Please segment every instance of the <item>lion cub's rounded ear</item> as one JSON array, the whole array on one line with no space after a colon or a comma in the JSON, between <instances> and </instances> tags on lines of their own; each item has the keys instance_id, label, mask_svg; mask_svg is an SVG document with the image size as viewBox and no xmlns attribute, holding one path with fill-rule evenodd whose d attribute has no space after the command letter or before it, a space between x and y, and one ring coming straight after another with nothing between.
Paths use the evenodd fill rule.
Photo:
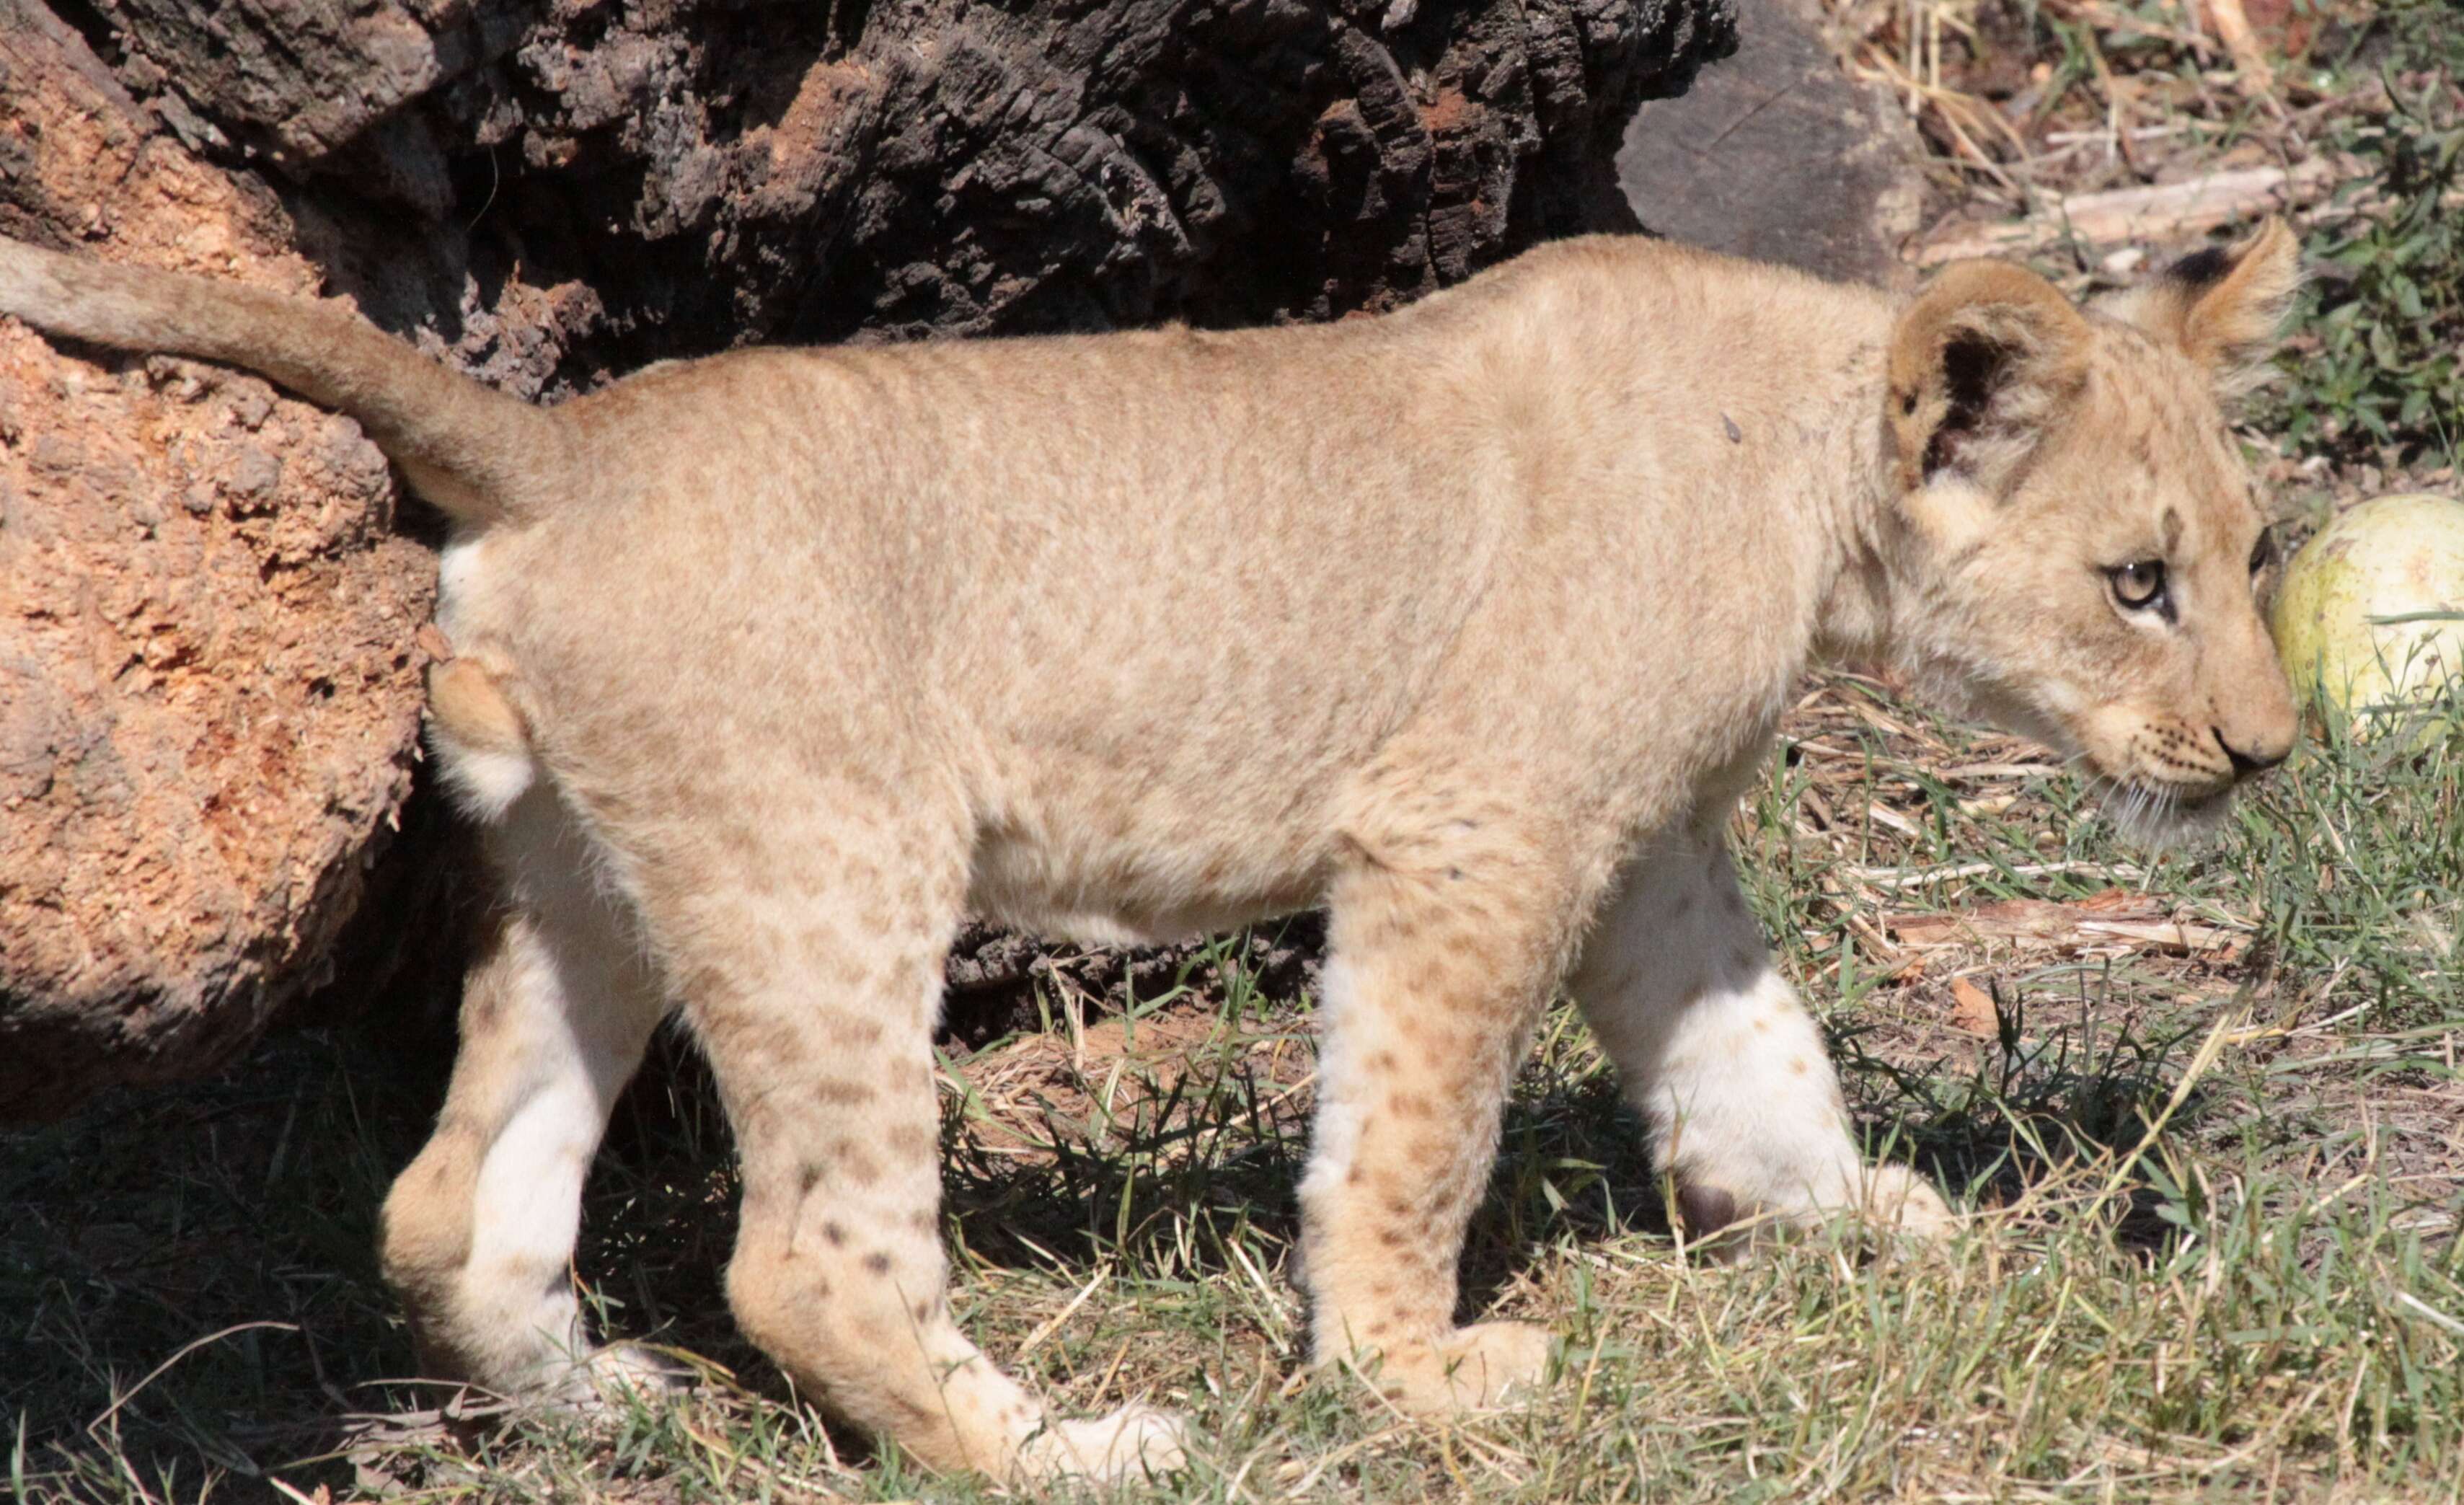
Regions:
<instances>
[{"instance_id":1,"label":"lion cub's rounded ear","mask_svg":"<svg viewBox=\"0 0 2464 1505\"><path fill-rule=\"evenodd\" d=\"M2045 278L2008 263L1982 260L1954 263L1942 271L1901 317L1893 333L1888 368L1887 418L1903 490L1916 490L1948 472L1998 498L2016 484L2057 408L2076 394L2085 378L2088 327L2081 314Z\"/></svg>"},{"instance_id":2,"label":"lion cub's rounded ear","mask_svg":"<svg viewBox=\"0 0 2464 1505\"><path fill-rule=\"evenodd\" d=\"M2301 282L2300 253L2297 238L2281 218L2271 218L2250 238L2232 248L2210 248L2181 259L2142 285L2099 300L2097 310L2179 345L2227 393L2242 391L2264 379L2283 323Z\"/></svg>"}]
</instances>

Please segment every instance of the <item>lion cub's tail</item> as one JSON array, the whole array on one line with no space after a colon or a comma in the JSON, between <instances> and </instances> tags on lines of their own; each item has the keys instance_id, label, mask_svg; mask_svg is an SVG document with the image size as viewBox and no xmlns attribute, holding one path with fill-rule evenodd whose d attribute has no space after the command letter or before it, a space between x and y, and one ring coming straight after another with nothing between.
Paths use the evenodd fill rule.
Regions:
<instances>
[{"instance_id":1,"label":"lion cub's tail","mask_svg":"<svg viewBox=\"0 0 2464 1505\"><path fill-rule=\"evenodd\" d=\"M0 235L0 315L13 315L45 331L117 347L193 356L245 366L358 420L424 497L460 521L475 524L523 513L542 502L568 437L554 414L453 372L340 307L212 279L114 265L55 254Z\"/></svg>"}]
</instances>

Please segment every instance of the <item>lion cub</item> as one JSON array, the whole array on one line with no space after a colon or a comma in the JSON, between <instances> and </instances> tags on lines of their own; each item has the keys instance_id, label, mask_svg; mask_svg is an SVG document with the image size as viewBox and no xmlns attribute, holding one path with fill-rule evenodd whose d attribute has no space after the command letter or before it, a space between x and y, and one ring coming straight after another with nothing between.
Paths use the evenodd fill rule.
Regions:
<instances>
[{"instance_id":1,"label":"lion cub","mask_svg":"<svg viewBox=\"0 0 2464 1505\"><path fill-rule=\"evenodd\" d=\"M1021 1478L1170 1467L1178 1426L1146 1407L1063 1423L971 1343L951 1317L941 1242L933 1032L945 949L965 913L1105 942L1158 941L1323 903L1331 911L1314 1146L1301 1199L1317 1359L1364 1354L1396 1404L1423 1412L1491 1405L1542 1378L1546 1334L1512 1322L1456 1326L1458 1250L1493 1159L1502 1102L1545 1002L1562 982L1580 1000L1696 1221L1858 1214L1925 1234L1949 1225L1944 1201L1906 1168L1863 1163L1818 1029L1771 963L1732 876L1722 826L1808 661L1835 653L1895 662L1941 698L2082 758L2153 830L2202 818L2288 750L2296 720L2252 594L2264 525L2218 401L2266 351L2298 276L2293 237L2278 226L2085 310L2012 266L1953 265L1911 302L1637 238L1555 243L1391 316L1324 327L737 353L658 368L547 410L451 375L338 307L0 244L0 311L76 338L240 363L355 416L455 527L442 564L441 624L465 655L438 673L434 738L466 808L485 826L508 908L466 991L460 1058L434 1137L387 1199L383 1253L434 1373L506 1390L568 1389L627 1361L589 1348L566 1274L582 1184L610 1106L662 1016L678 1009L711 1058L741 1147L744 1206L727 1290L742 1327L811 1394L935 1466Z\"/></svg>"}]
</instances>

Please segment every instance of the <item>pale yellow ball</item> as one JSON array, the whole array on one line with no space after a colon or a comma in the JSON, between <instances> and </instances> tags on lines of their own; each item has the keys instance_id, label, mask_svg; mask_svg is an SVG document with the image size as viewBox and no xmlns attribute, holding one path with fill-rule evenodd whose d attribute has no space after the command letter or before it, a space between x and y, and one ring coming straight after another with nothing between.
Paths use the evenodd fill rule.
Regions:
<instances>
[{"instance_id":1,"label":"pale yellow ball","mask_svg":"<svg viewBox=\"0 0 2464 1505\"><path fill-rule=\"evenodd\" d=\"M2347 511L2307 542L2289 563L2272 613L2273 635L2295 687L2316 711L2349 716L2355 736L2368 737L2399 725L2433 735L2453 721L2464 696L2464 499L2411 493L2376 498Z\"/></svg>"}]
</instances>

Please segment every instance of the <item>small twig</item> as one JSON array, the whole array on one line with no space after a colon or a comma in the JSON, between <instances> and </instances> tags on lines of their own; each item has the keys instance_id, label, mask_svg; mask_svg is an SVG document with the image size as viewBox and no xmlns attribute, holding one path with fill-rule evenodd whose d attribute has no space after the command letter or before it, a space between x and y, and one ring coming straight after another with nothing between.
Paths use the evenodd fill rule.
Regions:
<instances>
[{"instance_id":1,"label":"small twig","mask_svg":"<svg viewBox=\"0 0 2464 1505\"><path fill-rule=\"evenodd\" d=\"M2312 159L2291 169L2270 166L2217 173L2183 182L2116 189L2063 198L2047 213L2014 225L1998 225L1960 239L1940 241L1923 248L1916 257L1923 266L1969 257L2004 255L2062 235L2093 244L2180 240L2272 209L2280 210L2321 196L2332 186L2333 168L2325 160Z\"/></svg>"},{"instance_id":2,"label":"small twig","mask_svg":"<svg viewBox=\"0 0 2464 1505\"><path fill-rule=\"evenodd\" d=\"M2119 882L2135 882L2145 875L2143 870L2131 864L2089 861L2069 861L2004 866L1986 861L1936 867L1846 867L1842 870L1858 881L1879 888L1895 889L1991 874L2005 874L2021 877L2038 877L2079 872L2101 873Z\"/></svg>"},{"instance_id":3,"label":"small twig","mask_svg":"<svg viewBox=\"0 0 2464 1505\"><path fill-rule=\"evenodd\" d=\"M2464 1322L2433 1308L2407 1292L2397 1292L2395 1300L2455 1336L2464 1339Z\"/></svg>"}]
</instances>

